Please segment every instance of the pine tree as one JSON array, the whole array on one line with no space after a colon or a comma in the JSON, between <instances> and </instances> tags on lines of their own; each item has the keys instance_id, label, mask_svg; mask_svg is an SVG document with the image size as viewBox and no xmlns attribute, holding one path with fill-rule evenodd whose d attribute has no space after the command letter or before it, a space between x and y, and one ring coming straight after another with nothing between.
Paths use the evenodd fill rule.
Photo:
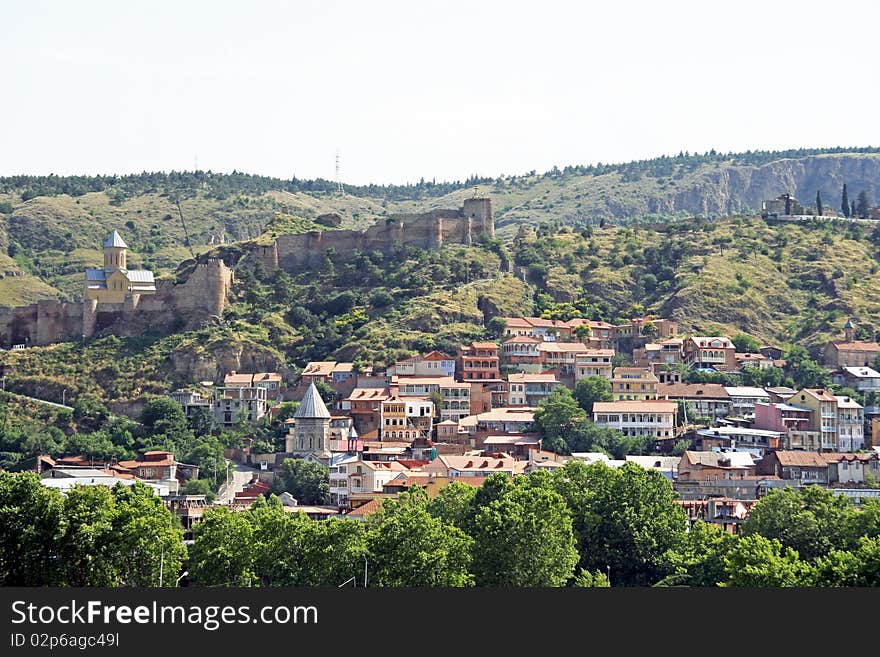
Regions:
<instances>
[{"instance_id":1,"label":"pine tree","mask_svg":"<svg viewBox=\"0 0 880 657\"><path fill-rule=\"evenodd\" d=\"M856 202L852 200L851 204L850 213L848 216L853 218L857 216L856 206Z\"/></svg>"},{"instance_id":2,"label":"pine tree","mask_svg":"<svg viewBox=\"0 0 880 657\"><path fill-rule=\"evenodd\" d=\"M816 207L818 216L823 216L823 207L820 192L821 191L817 190L816 199Z\"/></svg>"},{"instance_id":3,"label":"pine tree","mask_svg":"<svg viewBox=\"0 0 880 657\"><path fill-rule=\"evenodd\" d=\"M790 195L786 194L785 199L785 214L787 215L791 215L791 199Z\"/></svg>"},{"instance_id":4,"label":"pine tree","mask_svg":"<svg viewBox=\"0 0 880 657\"><path fill-rule=\"evenodd\" d=\"M847 190L847 186L844 182L842 194L842 203L841 208L845 217L850 217L850 205Z\"/></svg>"},{"instance_id":5,"label":"pine tree","mask_svg":"<svg viewBox=\"0 0 880 657\"><path fill-rule=\"evenodd\" d=\"M859 193L856 207L858 212L858 216L864 218L868 216L870 207L870 203L868 195L866 191L862 189Z\"/></svg>"}]
</instances>

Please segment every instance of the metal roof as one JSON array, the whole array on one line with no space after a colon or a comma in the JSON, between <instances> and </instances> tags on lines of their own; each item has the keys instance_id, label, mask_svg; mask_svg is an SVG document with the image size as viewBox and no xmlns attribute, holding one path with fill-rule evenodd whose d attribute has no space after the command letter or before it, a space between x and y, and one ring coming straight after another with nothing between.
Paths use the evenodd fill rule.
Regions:
<instances>
[{"instance_id":1,"label":"metal roof","mask_svg":"<svg viewBox=\"0 0 880 657\"><path fill-rule=\"evenodd\" d=\"M312 381L294 415L294 419L330 419L331 415Z\"/></svg>"},{"instance_id":2,"label":"metal roof","mask_svg":"<svg viewBox=\"0 0 880 657\"><path fill-rule=\"evenodd\" d=\"M129 281L135 283L154 283L154 275L152 271L148 270L127 270L126 274Z\"/></svg>"},{"instance_id":3,"label":"metal roof","mask_svg":"<svg viewBox=\"0 0 880 657\"><path fill-rule=\"evenodd\" d=\"M110 236L104 241L103 246L105 248L113 247L114 248L128 248L127 245L115 229Z\"/></svg>"},{"instance_id":4,"label":"metal roof","mask_svg":"<svg viewBox=\"0 0 880 657\"><path fill-rule=\"evenodd\" d=\"M86 271L86 277L87 281L105 281L106 279L105 271L103 269L87 268Z\"/></svg>"}]
</instances>

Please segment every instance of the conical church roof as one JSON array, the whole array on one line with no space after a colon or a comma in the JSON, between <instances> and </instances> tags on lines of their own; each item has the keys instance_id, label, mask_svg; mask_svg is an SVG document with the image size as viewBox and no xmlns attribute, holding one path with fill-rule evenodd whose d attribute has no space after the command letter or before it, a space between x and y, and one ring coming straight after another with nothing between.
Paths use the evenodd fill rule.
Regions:
<instances>
[{"instance_id":1,"label":"conical church roof","mask_svg":"<svg viewBox=\"0 0 880 657\"><path fill-rule=\"evenodd\" d=\"M120 248L128 248L127 245L115 229L110 236L104 241L103 246L105 248L111 247Z\"/></svg>"},{"instance_id":2,"label":"conical church roof","mask_svg":"<svg viewBox=\"0 0 880 657\"><path fill-rule=\"evenodd\" d=\"M312 380L297 410L293 416L297 419L330 419L331 415L320 395L313 381Z\"/></svg>"}]
</instances>

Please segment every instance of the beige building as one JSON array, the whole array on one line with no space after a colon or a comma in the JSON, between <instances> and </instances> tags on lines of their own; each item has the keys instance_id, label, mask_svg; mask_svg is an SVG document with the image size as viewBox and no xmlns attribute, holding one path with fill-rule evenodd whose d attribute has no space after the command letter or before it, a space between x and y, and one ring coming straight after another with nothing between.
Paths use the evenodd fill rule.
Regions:
<instances>
[{"instance_id":1,"label":"beige building","mask_svg":"<svg viewBox=\"0 0 880 657\"><path fill-rule=\"evenodd\" d=\"M144 294L151 295L157 293L153 272L148 270L129 270L127 266L127 245L115 229L103 244L103 268L86 268L86 275L84 299L95 300L100 304L124 304L127 299Z\"/></svg>"},{"instance_id":2,"label":"beige building","mask_svg":"<svg viewBox=\"0 0 880 657\"><path fill-rule=\"evenodd\" d=\"M612 377L613 364L612 363L615 353L614 349L591 349L585 353L577 355L575 366L575 381L591 376L598 376L606 379L610 381Z\"/></svg>"},{"instance_id":3,"label":"beige building","mask_svg":"<svg viewBox=\"0 0 880 657\"><path fill-rule=\"evenodd\" d=\"M612 393L615 401L630 400L657 400L659 380L650 369L642 368L619 367L614 369L611 381Z\"/></svg>"},{"instance_id":4,"label":"beige building","mask_svg":"<svg viewBox=\"0 0 880 657\"><path fill-rule=\"evenodd\" d=\"M628 401L596 402L593 407L593 414L594 422L601 426L614 429L631 436L644 435L653 436L657 438L673 438L675 434L675 419L677 411L677 403L668 401L647 400L643 401Z\"/></svg>"}]
</instances>

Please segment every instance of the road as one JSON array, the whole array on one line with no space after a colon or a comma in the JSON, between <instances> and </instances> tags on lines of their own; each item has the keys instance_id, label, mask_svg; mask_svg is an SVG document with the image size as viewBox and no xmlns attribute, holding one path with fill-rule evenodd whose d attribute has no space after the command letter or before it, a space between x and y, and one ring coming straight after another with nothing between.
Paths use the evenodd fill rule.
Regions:
<instances>
[{"instance_id":1,"label":"road","mask_svg":"<svg viewBox=\"0 0 880 657\"><path fill-rule=\"evenodd\" d=\"M230 482L228 486L222 487L215 501L215 504L226 504L234 499L235 494L242 491L247 483L250 482L254 474L260 474L260 470L249 466L232 461L228 461L229 465L229 476Z\"/></svg>"}]
</instances>

